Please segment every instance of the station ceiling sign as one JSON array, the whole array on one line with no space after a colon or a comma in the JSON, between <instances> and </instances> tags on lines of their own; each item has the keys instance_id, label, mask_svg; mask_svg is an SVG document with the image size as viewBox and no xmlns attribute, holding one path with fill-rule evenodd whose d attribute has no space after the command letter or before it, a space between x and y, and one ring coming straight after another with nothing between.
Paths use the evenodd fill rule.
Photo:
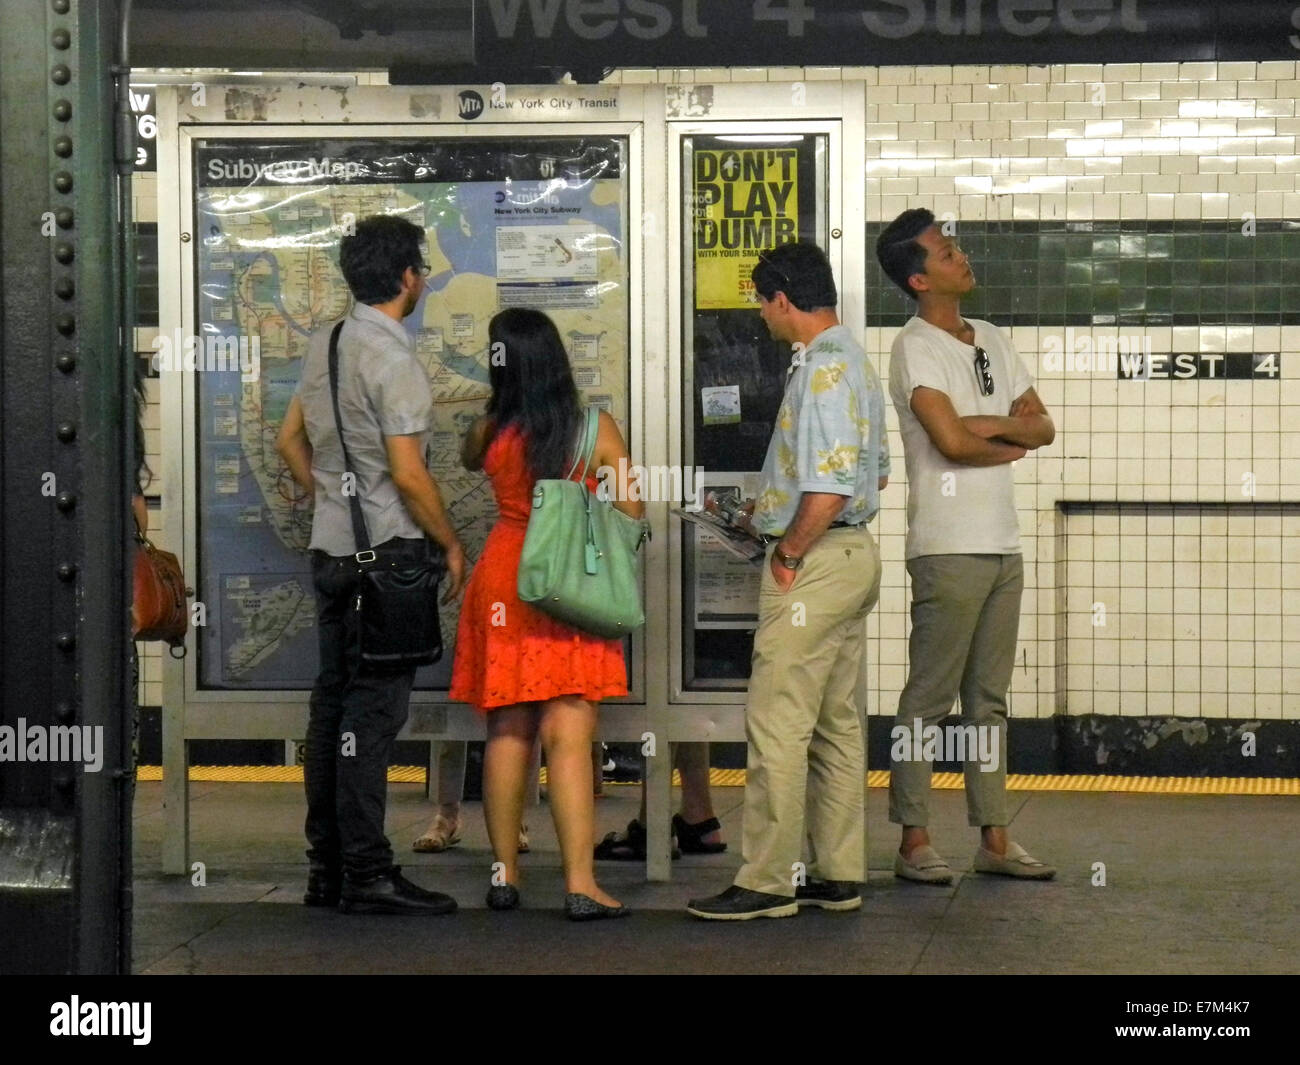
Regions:
<instances>
[{"instance_id":1,"label":"station ceiling sign","mask_svg":"<svg viewBox=\"0 0 1300 1065\"><path fill-rule=\"evenodd\" d=\"M474 0L475 62L533 65L616 67L729 66L1020 64L1300 59L1300 5L1288 0L1028 0Z\"/></svg>"}]
</instances>

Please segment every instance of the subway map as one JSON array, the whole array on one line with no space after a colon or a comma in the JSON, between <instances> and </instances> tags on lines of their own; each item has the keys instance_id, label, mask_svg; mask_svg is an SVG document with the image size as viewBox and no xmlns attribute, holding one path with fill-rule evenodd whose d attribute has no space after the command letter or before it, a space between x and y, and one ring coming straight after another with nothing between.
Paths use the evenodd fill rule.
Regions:
<instances>
[{"instance_id":1,"label":"subway map","mask_svg":"<svg viewBox=\"0 0 1300 1065\"><path fill-rule=\"evenodd\" d=\"M311 335L346 314L353 300L337 267L338 241L351 222L376 213L397 213L425 229L430 270L425 296L404 323L431 383L435 403L428 464L471 560L478 557L497 511L488 479L459 466L460 437L488 400L488 323L499 308L514 305L539 307L551 315L564 339L583 396L609 410L626 428L628 353L624 183L605 161L619 158L619 142L539 138L537 155L520 166L520 144L477 144L473 153L394 152L389 142L335 145L335 154L360 162L339 182L322 182L317 162L306 185L293 181L296 150L261 147L250 169L263 175L260 183L200 185L194 190L199 334L244 339L258 355L254 370L197 373L200 600L207 606L207 625L198 630L200 686L227 689L310 689L318 666L309 556L311 506L274 449ZM447 687L459 609L455 603L442 607L444 657L417 677L419 687ZM220 182L249 147L208 147L198 161ZM443 180L438 171L468 171L475 180ZM440 180L377 180L396 170L402 178L437 176Z\"/></svg>"}]
</instances>

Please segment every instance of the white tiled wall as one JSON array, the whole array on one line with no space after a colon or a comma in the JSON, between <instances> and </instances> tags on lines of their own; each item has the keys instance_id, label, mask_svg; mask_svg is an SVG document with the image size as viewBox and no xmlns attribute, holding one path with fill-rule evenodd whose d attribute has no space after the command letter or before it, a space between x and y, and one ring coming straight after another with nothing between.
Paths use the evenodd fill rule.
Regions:
<instances>
[{"instance_id":1,"label":"white tiled wall","mask_svg":"<svg viewBox=\"0 0 1300 1065\"><path fill-rule=\"evenodd\" d=\"M1126 505L1064 515L1061 531L1066 550L1056 570L1065 599L1064 664L1060 677L1063 704L1073 713L1177 715L1248 719L1295 718L1294 693L1300 691L1300 613L1294 602L1300 589L1300 509L1236 503L1228 508L1190 509Z\"/></svg>"},{"instance_id":2,"label":"white tiled wall","mask_svg":"<svg viewBox=\"0 0 1300 1065\"><path fill-rule=\"evenodd\" d=\"M1063 329L1015 328L1010 332L1059 428L1055 445L1016 464L1026 584L1011 707L1014 716L1046 716L1056 712L1300 719L1300 525L1296 510L1249 510L1252 505L1300 501L1300 327L1182 327L1079 330L1075 336L1142 335L1161 352L1281 351L1284 377L1276 381L1120 382L1113 370L1048 372L1041 357ZM868 219L878 223L918 205L961 220L1232 219L1300 218L1297 63L1282 62L622 71L613 77L624 82L850 80L866 85L865 205ZM903 560L905 474L899 460L876 527L885 569L880 603L869 621L873 713L893 713L905 677L908 591ZM1059 500L1133 504L1125 513L1059 516ZM894 329L867 329L866 349L885 378ZM1146 514L1141 502L1213 502L1215 509ZM1094 602L1107 607L1107 629L1093 626ZM891 444L896 457L903 453L891 410ZM1243 474L1253 474L1255 495L1243 496Z\"/></svg>"},{"instance_id":3,"label":"white tiled wall","mask_svg":"<svg viewBox=\"0 0 1300 1065\"><path fill-rule=\"evenodd\" d=\"M1011 713L1044 716L1054 712L1300 719L1300 676L1282 664L1300 662L1300 568L1281 559L1297 545L1297 512L1255 516L1251 505L1300 500L1300 434L1300 391L1300 376L1271 381L1118 381L1114 369L1048 371L1042 357L1063 329L1015 328L1010 332L1059 428L1055 444L1016 465L1027 578ZM1300 210L1296 64L1286 62L884 69L867 94L867 217L881 222L917 205L964 220L1228 219L1298 217ZM1153 352L1282 351L1283 373L1297 374L1300 328L1181 327L1074 330L1077 336L1145 336ZM1148 515L1140 505L1109 516L1069 515L1062 540L1055 538L1058 500L1126 503L1192 501L1220 504L1214 509ZM895 706L898 653L907 618L882 609L880 621L882 710ZM867 348L887 375L892 330L869 331ZM1107 627L1094 626L1094 603L1106 610ZM891 544L884 557L898 569L901 555ZM1253 475L1254 496L1243 496L1246 474Z\"/></svg>"},{"instance_id":4,"label":"white tiled wall","mask_svg":"<svg viewBox=\"0 0 1300 1065\"><path fill-rule=\"evenodd\" d=\"M1296 514L1275 505L1300 502L1300 327L1177 327L1092 331L1091 336L1141 335L1155 352L1281 351L1284 377L1275 381L1120 382L1112 371L1046 371L1041 356L1061 329L1015 328L1011 334L1059 428L1054 445L1017 463L1017 492L1026 565L1026 587L1011 701L1015 717L1088 712L1300 719L1300 528ZM1296 62L884 68L847 67L621 70L608 80L625 83L847 80L866 85L866 166L862 186L868 220L881 221L917 205L964 220L1300 218ZM893 713L907 669L908 595L903 559L905 487L901 441L890 411L894 474L876 525L884 566L880 604L869 620L873 713ZM885 378L894 329L868 329L864 346ZM145 651L142 701L157 704L158 653L152 644ZM1059 515L1059 500L1133 505L1123 512ZM152 175L137 175L136 216L154 218ZM1216 503L1213 509L1147 513L1138 503ZM1107 627L1093 625L1095 603L1105 606ZM1254 474L1255 496L1241 494L1245 473ZM1251 504L1275 504L1252 514Z\"/></svg>"}]
</instances>

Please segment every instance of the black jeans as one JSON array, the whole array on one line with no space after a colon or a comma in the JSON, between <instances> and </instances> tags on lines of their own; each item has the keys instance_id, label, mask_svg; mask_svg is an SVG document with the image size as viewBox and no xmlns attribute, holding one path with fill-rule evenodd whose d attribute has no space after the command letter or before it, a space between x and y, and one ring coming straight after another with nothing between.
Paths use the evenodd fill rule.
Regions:
<instances>
[{"instance_id":1,"label":"black jeans","mask_svg":"<svg viewBox=\"0 0 1300 1065\"><path fill-rule=\"evenodd\" d=\"M304 776L308 808L305 829L311 866L336 871L340 869L353 879L366 879L386 873L393 866L393 852L384 831L388 765L394 739L406 720L415 669L376 670L361 664L357 640L357 615L352 606L359 587L358 565L352 556L336 557L314 550L312 558L320 652L320 671L312 692L305 753ZM395 538L376 548L386 554L423 558L427 548L424 539Z\"/></svg>"}]
</instances>

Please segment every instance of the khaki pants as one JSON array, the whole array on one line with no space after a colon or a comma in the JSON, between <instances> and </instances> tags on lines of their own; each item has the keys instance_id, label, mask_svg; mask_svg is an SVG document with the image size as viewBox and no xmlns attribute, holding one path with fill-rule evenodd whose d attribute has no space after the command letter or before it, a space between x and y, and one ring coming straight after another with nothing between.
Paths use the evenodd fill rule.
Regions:
<instances>
[{"instance_id":1,"label":"khaki pants","mask_svg":"<svg viewBox=\"0 0 1300 1065\"><path fill-rule=\"evenodd\" d=\"M997 749L996 769L987 772L978 761L966 757L963 773L970 826L1006 826L1008 818L1005 792L1007 695L1014 665L1023 585L1023 562L1021 554L945 555L917 556L906 563L912 582L911 631L909 643L909 674L899 701L896 724L915 732L918 718L923 730L947 717L960 693L962 724L993 730L988 750ZM908 826L927 827L932 762L927 758L895 758L891 751L890 822Z\"/></svg>"},{"instance_id":2,"label":"khaki pants","mask_svg":"<svg viewBox=\"0 0 1300 1065\"><path fill-rule=\"evenodd\" d=\"M735 879L737 886L783 896L794 896L795 863L802 859L805 838L808 844L807 877L860 882L865 876L864 832L865 746L856 689L867 616L879 597L880 561L877 546L866 525L828 530L809 551L790 591L780 592L770 572L770 561L764 565L746 719L748 762L743 825L743 865Z\"/></svg>"}]
</instances>

